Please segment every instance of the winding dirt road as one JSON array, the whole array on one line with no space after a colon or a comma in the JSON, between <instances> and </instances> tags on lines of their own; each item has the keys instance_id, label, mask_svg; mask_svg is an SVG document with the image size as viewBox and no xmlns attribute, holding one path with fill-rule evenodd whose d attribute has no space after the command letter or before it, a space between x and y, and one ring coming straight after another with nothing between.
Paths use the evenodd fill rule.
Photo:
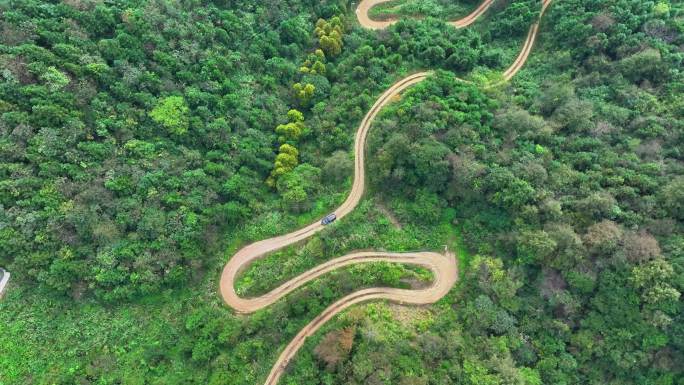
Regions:
<instances>
[{"instance_id":1,"label":"winding dirt road","mask_svg":"<svg viewBox=\"0 0 684 385\"><path fill-rule=\"evenodd\" d=\"M368 301L381 299L405 304L422 305L434 303L446 295L458 279L458 268L455 256L450 253L441 254L432 252L397 253L387 252L355 252L326 262L288 281L264 295L253 298L240 298L235 290L235 281L239 273L255 260L275 251L303 240L322 230L324 226L318 221L308 226L288 234L253 243L239 250L224 267L220 282L220 292L226 304L240 313L250 313L270 305L305 284L333 270L354 264L376 262L387 262L420 265L432 271L434 278L432 285L424 289L412 290L389 288L370 288L357 291L342 298L331 305L302 329L286 347L276 361L264 385L275 385L289 362L303 345L306 338L312 335L324 324L338 313L355 304ZM358 205L365 188L365 146L367 134L373 121L381 109L391 102L392 98L429 76L432 72L419 72L400 80L383 93L374 104L361 122L355 137L355 170L351 192L341 206L334 211L338 219L342 219ZM530 53L538 32L538 22L531 26L520 53L514 62L503 74L504 80L509 80L521 69ZM374 22L368 18L368 10L373 6L390 0L362 0L357 9L357 15L360 23L364 28L379 29L388 27L393 21ZM458 28L470 25L490 7L494 0L484 0L482 4L468 16L449 23ZM552 0L542 0L542 15Z\"/></svg>"}]
</instances>

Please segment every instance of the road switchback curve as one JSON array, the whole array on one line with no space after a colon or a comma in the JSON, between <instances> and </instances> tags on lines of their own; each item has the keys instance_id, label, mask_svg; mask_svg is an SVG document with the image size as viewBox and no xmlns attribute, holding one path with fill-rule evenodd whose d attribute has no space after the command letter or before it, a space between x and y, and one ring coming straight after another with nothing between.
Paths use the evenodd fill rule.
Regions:
<instances>
[{"instance_id":1,"label":"road switchback curve","mask_svg":"<svg viewBox=\"0 0 684 385\"><path fill-rule=\"evenodd\" d=\"M387 300L401 304L422 305L434 303L446 295L458 279L458 268L455 256L448 252L441 254L429 251L405 253L383 252L357 252L333 259L295 277L262 296L251 298L242 298L235 292L235 282L238 274L254 261L270 253L306 239L324 229L323 225L318 221L294 232L249 244L235 253L224 267L220 281L220 292L225 303L239 313L251 313L268 306L311 281L331 271L355 264L375 262L386 262L418 265L429 269L435 277L430 287L414 290L390 288L370 288L359 290L340 299L328 307L301 330L279 355L266 380L265 385L275 385L284 372L288 364L305 342L306 338L314 334L320 327L337 314L353 305L373 300ZM381 109L390 103L395 96L427 78L432 72L420 72L408 76L395 83L380 96L363 119L356 133L354 148L355 164L352 188L346 200L334 212L338 219L342 219L356 207L362 198L365 187L365 145L368 132L373 121ZM502 73L504 81L510 80L523 66L531 51L538 33L539 19L530 28L519 55L507 70ZM356 12L360 25L370 29L384 29L396 21L373 21L368 16L368 12L373 6L390 0L362 0L358 6ZM472 13L461 19L449 23L457 28L463 28L473 23L488 10L495 0L484 0ZM543 0L540 20L552 0Z\"/></svg>"}]
</instances>

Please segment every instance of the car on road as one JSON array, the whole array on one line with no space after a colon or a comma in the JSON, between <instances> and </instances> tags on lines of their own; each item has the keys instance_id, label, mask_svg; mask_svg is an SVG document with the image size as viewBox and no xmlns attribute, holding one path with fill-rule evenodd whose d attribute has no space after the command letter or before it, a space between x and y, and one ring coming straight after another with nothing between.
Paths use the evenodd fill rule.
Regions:
<instances>
[{"instance_id":1,"label":"car on road","mask_svg":"<svg viewBox=\"0 0 684 385\"><path fill-rule=\"evenodd\" d=\"M328 215L321 220L321 224L323 225L327 225L331 223L337 219L336 214L333 213Z\"/></svg>"},{"instance_id":2,"label":"car on road","mask_svg":"<svg viewBox=\"0 0 684 385\"><path fill-rule=\"evenodd\" d=\"M2 268L0 268L0 297L1 299L3 295L11 274Z\"/></svg>"}]
</instances>

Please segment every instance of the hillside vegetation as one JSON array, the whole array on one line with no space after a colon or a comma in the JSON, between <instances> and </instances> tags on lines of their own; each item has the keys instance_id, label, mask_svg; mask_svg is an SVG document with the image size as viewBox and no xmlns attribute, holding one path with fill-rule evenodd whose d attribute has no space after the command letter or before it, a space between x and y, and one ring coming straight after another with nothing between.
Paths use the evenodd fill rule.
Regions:
<instances>
[{"instance_id":1,"label":"hillside vegetation","mask_svg":"<svg viewBox=\"0 0 684 385\"><path fill-rule=\"evenodd\" d=\"M0 308L0 384L261 384L280 351L302 327L342 295L369 286L422 287L432 278L425 270L401 265L373 264L338 270L252 316L236 316L216 295L222 265L242 245L291 231L322 217L343 201L351 184L354 131L374 101L389 85L412 71L436 70L432 77L404 93L375 120L366 155L370 188L356 211L304 243L267 257L244 271L237 288L240 294L259 295L315 265L354 250L459 250L462 280L445 299L432 306L416 309L380 302L357 306L339 316L309 340L289 367L281 384L485 384L684 384L684 115L684 7L675 1L555 0L544 17L535 48L523 70L507 85L487 89L515 57L540 4L531 0L499 0L478 23L460 31L444 24L447 18L427 12L399 11L424 18L401 20L385 31L368 31L357 25L352 4L342 1L23 0L0 3L0 265L13 274ZM437 4L447 12L469 12L477 3L412 0L406 4Z\"/></svg>"}]
</instances>

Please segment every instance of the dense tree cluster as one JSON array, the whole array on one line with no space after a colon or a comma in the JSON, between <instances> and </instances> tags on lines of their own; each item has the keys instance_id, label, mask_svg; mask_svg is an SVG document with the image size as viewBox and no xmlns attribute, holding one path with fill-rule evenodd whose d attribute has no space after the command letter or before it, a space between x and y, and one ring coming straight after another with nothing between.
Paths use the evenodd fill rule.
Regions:
<instances>
[{"instance_id":1,"label":"dense tree cluster","mask_svg":"<svg viewBox=\"0 0 684 385\"><path fill-rule=\"evenodd\" d=\"M310 54L307 59L304 63L300 68L300 72L307 74L317 75L316 74L325 76L326 72L325 64L326 60L323 50L319 48L315 50L314 54Z\"/></svg>"},{"instance_id":2,"label":"dense tree cluster","mask_svg":"<svg viewBox=\"0 0 684 385\"><path fill-rule=\"evenodd\" d=\"M282 198L283 206L296 214L311 207L311 193L319 190L321 170L309 163L305 163L295 169L299 162L299 151L295 146L302 135L309 133L304 122L305 118L303 112L293 109L287 112L288 122L277 126L275 132L279 135L278 140L280 144L273 169L265 184L276 188ZM296 103L302 107L309 107L316 96L316 86L312 83L327 84L325 63L326 59L324 50L329 51L325 46L330 44L329 39L334 39L338 50L329 54L337 55L341 52L342 26L341 19L337 15L328 21L322 19L318 19L315 32L319 39L320 48L309 54L306 60L300 68L304 81L295 83L292 87Z\"/></svg>"},{"instance_id":3,"label":"dense tree cluster","mask_svg":"<svg viewBox=\"0 0 684 385\"><path fill-rule=\"evenodd\" d=\"M203 269L221 226L238 224L254 209L253 202L268 200L268 189L263 183L275 161L292 170L297 163L297 150L286 145L276 158L272 144L276 138L272 130L288 110L286 101L297 72L297 64L314 40L311 20L286 11L287 5L277 6L278 16L253 7L231 10L214 6L200 7L155 1L143 5L126 1L106 5L88 1L57 2L21 1L2 5L0 59L2 70L0 89L0 206L0 264L25 274L17 275L51 290L77 296L90 291L107 300L121 300L155 292L167 285L179 285ZM292 117L278 134L293 142L302 133L301 117ZM320 15L328 17L339 8L325 3L315 6Z\"/></svg>"},{"instance_id":4,"label":"dense tree cluster","mask_svg":"<svg viewBox=\"0 0 684 385\"><path fill-rule=\"evenodd\" d=\"M356 127L375 100L391 83L415 70L438 70L435 76L402 94L373 124L367 148L369 197L349 216L304 243L263 258L242 274L237 291L256 296L328 259L359 249L416 250L460 247L462 283L435 306L413 310L380 303L351 308L310 339L288 368L283 384L678 384L684 381L684 323L681 293L684 289L683 54L682 8L677 2L622 0L556 0L546 15L531 59L509 85L490 90L456 80L456 76L489 82L514 59L540 2L525 0L497 1L487 15L468 29L457 30L434 18L440 10L455 10L451 19L473 9L480 1L413 0L402 2L408 13L428 16L421 20L401 20L386 31L368 31L354 26L353 8L339 1L50 1L23 0L0 5L0 264L12 271L14 284L0 305L0 372L6 384L109 384L128 383L252 385L263 381L281 348L309 321L345 293L367 286L421 287L432 278L424 270L378 263L337 271L250 317L235 317L215 295L222 264L242 244L291 231L320 217L343 201L353 170L352 148Z\"/></svg>"},{"instance_id":5,"label":"dense tree cluster","mask_svg":"<svg viewBox=\"0 0 684 385\"><path fill-rule=\"evenodd\" d=\"M330 56L336 56L341 53L343 44L342 38L344 33L342 20L338 15L329 20L319 19L316 23L316 27L315 32L319 40L319 45L324 52Z\"/></svg>"},{"instance_id":6,"label":"dense tree cluster","mask_svg":"<svg viewBox=\"0 0 684 385\"><path fill-rule=\"evenodd\" d=\"M440 74L428 83L412 88L376 122L369 165L375 167L378 186L392 182L397 211L403 207L403 198L430 187L430 181L438 179L437 197L422 215L453 206L467 244L478 254L493 256L508 269L496 276L519 281L503 285L502 293L487 276L495 273L491 264L478 266L480 256L471 262L480 273L466 280L456 314L466 328L466 346L477 342L477 336L505 336L507 349L497 360L510 360L521 370L528 366L543 383L678 383L684 376L678 363L684 359L681 327L683 278L681 205L677 204L681 182L682 122L681 96L684 77L681 68L682 29L657 4L640 2L574 2L553 5L548 22L555 39L547 48L567 52L554 59L541 52L547 63L537 70L530 68L531 79L542 78L541 87L534 87L524 75L514 81L514 93L487 92L454 82L451 74ZM500 383L508 381L501 362L485 361L475 383ZM432 175L420 178L417 159L429 156ZM427 140L441 151L420 148ZM466 378L469 370L466 361L458 364ZM454 340L444 333L444 344Z\"/></svg>"}]
</instances>

